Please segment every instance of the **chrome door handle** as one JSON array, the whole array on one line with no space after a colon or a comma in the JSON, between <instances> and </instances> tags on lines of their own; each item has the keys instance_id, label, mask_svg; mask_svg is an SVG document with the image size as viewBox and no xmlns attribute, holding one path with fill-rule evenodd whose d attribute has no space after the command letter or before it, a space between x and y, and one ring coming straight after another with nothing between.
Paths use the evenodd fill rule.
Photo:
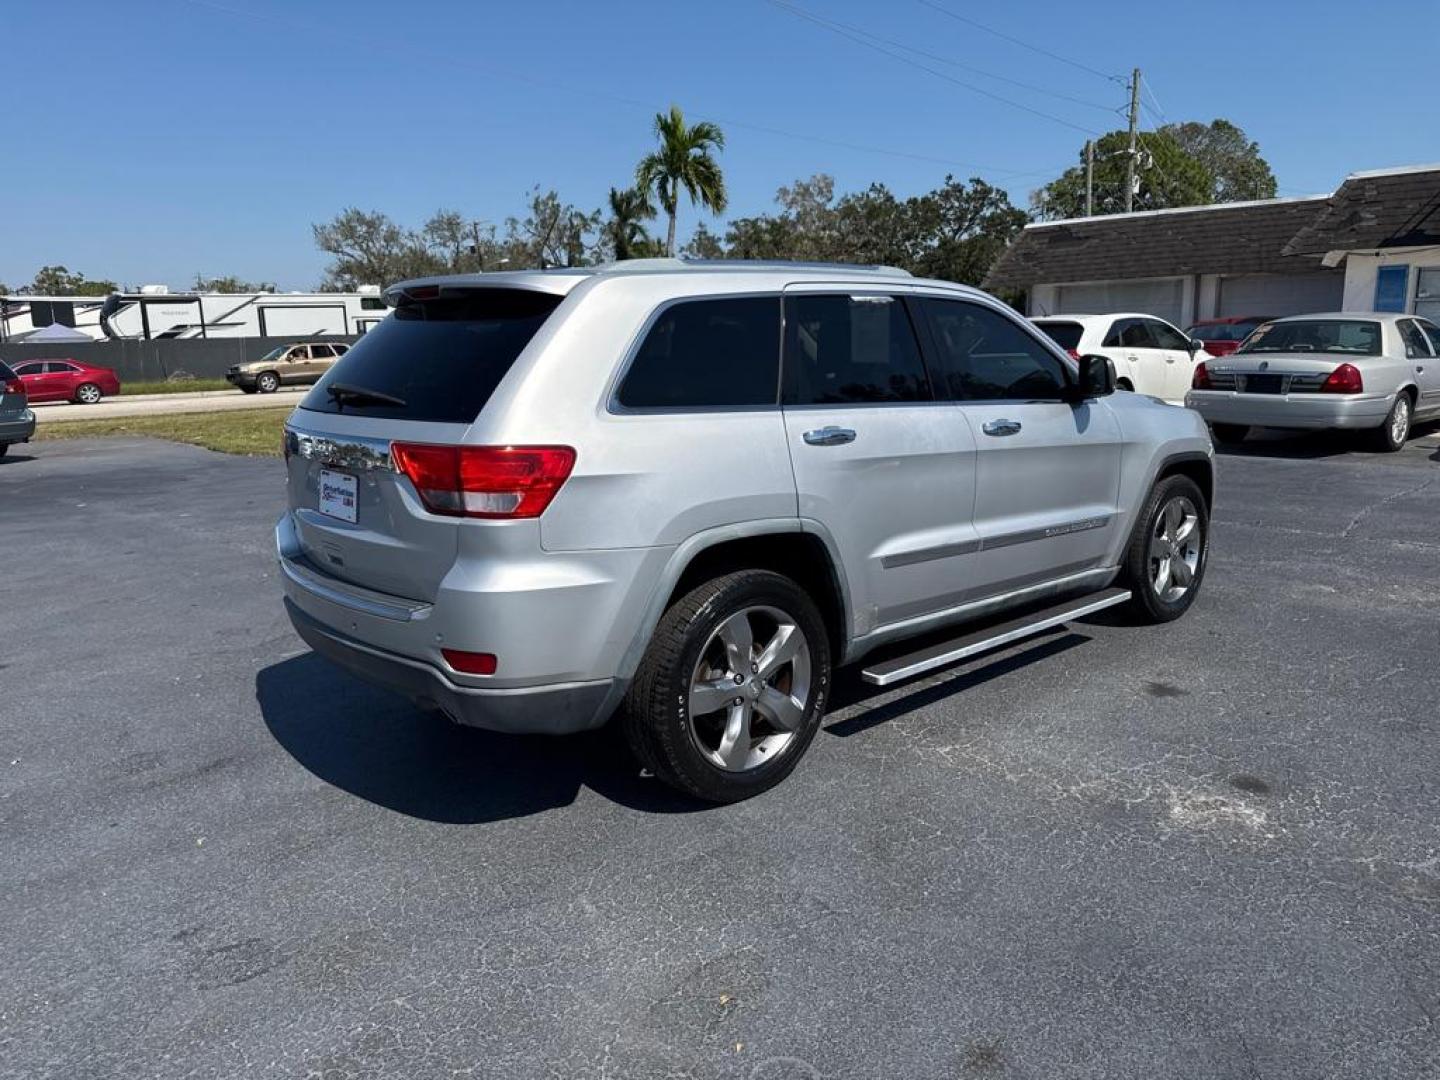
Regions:
<instances>
[{"instance_id":1,"label":"chrome door handle","mask_svg":"<svg viewBox=\"0 0 1440 1080\"><path fill-rule=\"evenodd\" d=\"M1007 436L1019 433L1022 429L1022 425L1019 421L1004 419L987 421L982 428L984 434L992 436Z\"/></svg>"},{"instance_id":2,"label":"chrome door handle","mask_svg":"<svg viewBox=\"0 0 1440 1080\"><path fill-rule=\"evenodd\" d=\"M856 440L856 433L853 429L843 428L836 426L828 426L806 432L802 436L806 444L818 446L830 446L847 444Z\"/></svg>"}]
</instances>

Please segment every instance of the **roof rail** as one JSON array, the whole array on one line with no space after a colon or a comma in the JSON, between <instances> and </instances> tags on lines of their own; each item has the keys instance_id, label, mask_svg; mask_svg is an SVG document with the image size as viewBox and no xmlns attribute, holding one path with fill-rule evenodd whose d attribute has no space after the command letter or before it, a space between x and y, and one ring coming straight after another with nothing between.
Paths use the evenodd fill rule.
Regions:
<instances>
[{"instance_id":1,"label":"roof rail","mask_svg":"<svg viewBox=\"0 0 1440 1080\"><path fill-rule=\"evenodd\" d=\"M872 273L891 276L912 276L909 271L894 266L835 262L773 259L760 260L734 259L645 258L613 261L594 268L597 273L630 273L687 270L806 269Z\"/></svg>"}]
</instances>

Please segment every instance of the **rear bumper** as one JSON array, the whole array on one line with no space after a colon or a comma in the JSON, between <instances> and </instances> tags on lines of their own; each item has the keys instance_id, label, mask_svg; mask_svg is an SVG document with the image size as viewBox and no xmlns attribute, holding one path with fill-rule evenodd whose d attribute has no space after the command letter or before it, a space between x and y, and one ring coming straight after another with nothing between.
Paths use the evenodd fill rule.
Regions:
<instances>
[{"instance_id":1,"label":"rear bumper","mask_svg":"<svg viewBox=\"0 0 1440 1080\"><path fill-rule=\"evenodd\" d=\"M8 416L0 417L0 443L7 444L21 442L27 442L34 434L36 424L34 412L27 409L15 416Z\"/></svg>"},{"instance_id":2,"label":"rear bumper","mask_svg":"<svg viewBox=\"0 0 1440 1080\"><path fill-rule=\"evenodd\" d=\"M1228 391L1191 391L1185 398L1186 406L1198 412L1210 423L1294 429L1358 429L1379 427L1384 421L1393 402L1392 396L1362 395L1351 397L1313 393L1280 395L1244 394Z\"/></svg>"},{"instance_id":3,"label":"rear bumper","mask_svg":"<svg viewBox=\"0 0 1440 1080\"><path fill-rule=\"evenodd\" d=\"M298 634L311 648L367 682L396 691L424 708L438 708L460 724L509 733L568 734L599 727L608 717L608 705L615 699L615 679L524 688L486 690L456 685L433 666L365 645L310 617L287 596L284 606Z\"/></svg>"}]
</instances>

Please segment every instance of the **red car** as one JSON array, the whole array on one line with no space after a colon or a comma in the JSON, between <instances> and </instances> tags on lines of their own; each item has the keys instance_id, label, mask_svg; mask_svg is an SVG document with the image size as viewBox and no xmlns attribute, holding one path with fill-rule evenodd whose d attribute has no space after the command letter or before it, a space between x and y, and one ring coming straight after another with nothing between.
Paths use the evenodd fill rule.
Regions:
<instances>
[{"instance_id":1,"label":"red car","mask_svg":"<svg viewBox=\"0 0 1440 1080\"><path fill-rule=\"evenodd\" d=\"M1231 355L1256 327L1272 320L1271 316L1244 316L1202 320L1189 327L1187 333L1190 337L1201 341L1207 353L1214 356Z\"/></svg>"},{"instance_id":2,"label":"red car","mask_svg":"<svg viewBox=\"0 0 1440 1080\"><path fill-rule=\"evenodd\" d=\"M68 359L50 359L25 361L14 365L14 371L24 386L30 402L65 401L90 404L100 401L103 396L120 394L119 378L113 370Z\"/></svg>"}]
</instances>

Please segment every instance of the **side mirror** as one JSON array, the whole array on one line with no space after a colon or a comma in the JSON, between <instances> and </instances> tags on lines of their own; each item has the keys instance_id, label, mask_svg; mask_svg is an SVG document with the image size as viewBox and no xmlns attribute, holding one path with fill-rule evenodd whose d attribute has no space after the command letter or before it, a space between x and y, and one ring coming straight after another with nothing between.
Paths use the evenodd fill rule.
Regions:
<instances>
[{"instance_id":1,"label":"side mirror","mask_svg":"<svg viewBox=\"0 0 1440 1080\"><path fill-rule=\"evenodd\" d=\"M1113 362L1109 357L1093 354L1086 354L1079 358L1079 376L1075 391L1075 404L1089 398L1106 396L1114 393L1116 388L1116 374Z\"/></svg>"},{"instance_id":2,"label":"side mirror","mask_svg":"<svg viewBox=\"0 0 1440 1080\"><path fill-rule=\"evenodd\" d=\"M1188 342L1188 349L1192 358L1198 353L1205 350L1205 343L1197 338L1190 338Z\"/></svg>"}]
</instances>

